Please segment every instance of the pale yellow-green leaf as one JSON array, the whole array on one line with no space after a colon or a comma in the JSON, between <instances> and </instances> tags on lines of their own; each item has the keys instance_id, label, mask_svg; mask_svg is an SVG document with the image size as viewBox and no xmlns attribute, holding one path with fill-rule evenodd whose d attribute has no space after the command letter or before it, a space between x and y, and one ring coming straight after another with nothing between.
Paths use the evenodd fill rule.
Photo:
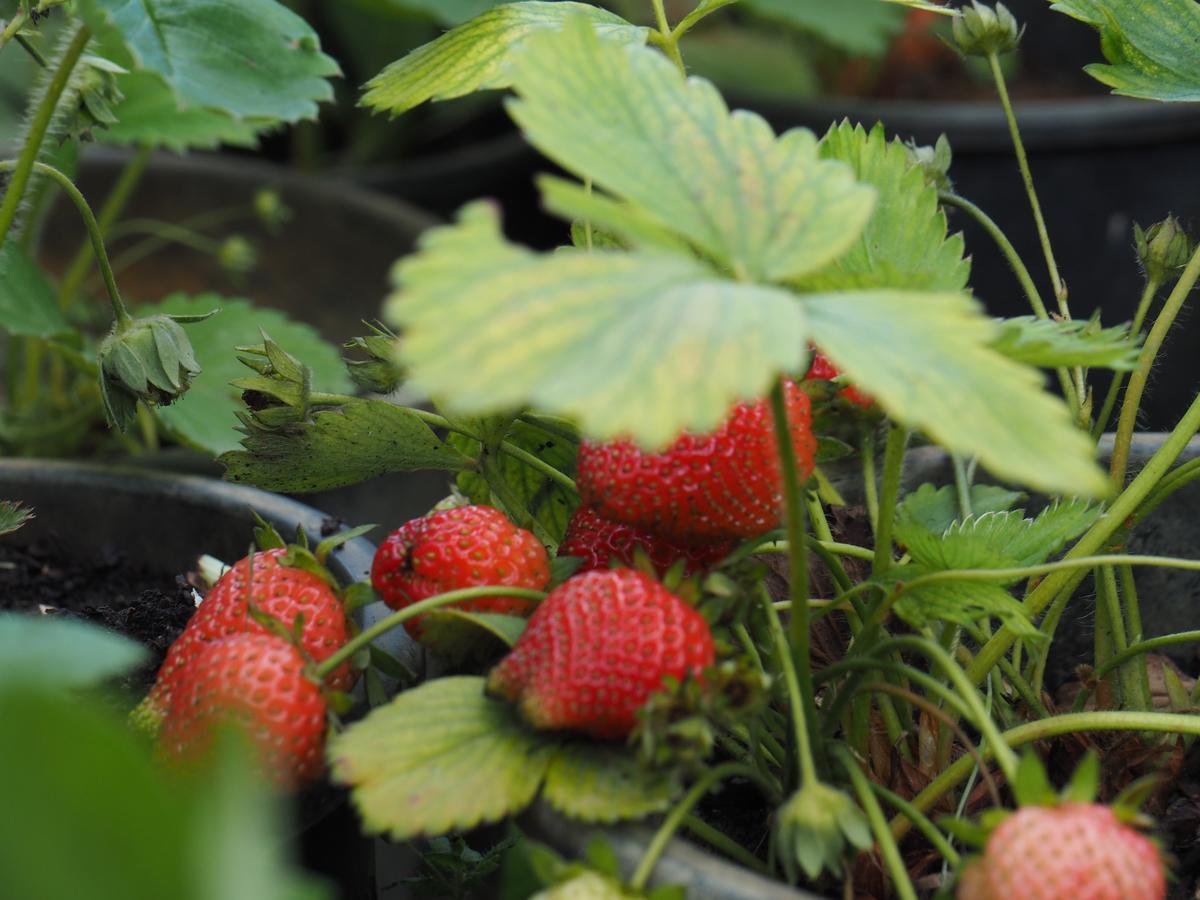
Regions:
<instances>
[{"instance_id":1,"label":"pale yellow-green leaf","mask_svg":"<svg viewBox=\"0 0 1200 900\"><path fill-rule=\"evenodd\" d=\"M513 63L513 84L520 99L509 102L510 111L528 139L540 150L569 171L649 214L739 277L768 282L795 279L832 261L852 245L870 216L874 191L856 183L847 166L819 159L815 135L799 128L777 137L761 116L743 111L730 113L715 86L701 78L686 80L663 54L651 48L603 41L585 20L576 18L560 32L544 32L530 38Z\"/></svg>"},{"instance_id":2,"label":"pale yellow-green leaf","mask_svg":"<svg viewBox=\"0 0 1200 900\"><path fill-rule=\"evenodd\" d=\"M549 765L554 746L521 726L507 704L485 697L482 677L451 677L431 681L402 694L332 740L328 749L334 780L351 787L353 800L368 831L387 834L396 840L468 830L481 823L497 821L525 807L533 799Z\"/></svg>"},{"instance_id":3,"label":"pale yellow-green leaf","mask_svg":"<svg viewBox=\"0 0 1200 900\"><path fill-rule=\"evenodd\" d=\"M562 252L541 256L504 241L494 209L479 203L464 210L458 224L428 232L419 253L400 262L396 275L399 289L387 303L386 317L405 332L400 350L413 384L462 414L472 415L525 406L574 418L584 432L600 440L627 434L650 447L665 445L682 430L706 431L716 427L736 400L764 395L778 373L796 370L804 360L806 331L799 300L786 290L720 279L699 261L665 253Z\"/></svg>"},{"instance_id":4,"label":"pale yellow-green leaf","mask_svg":"<svg viewBox=\"0 0 1200 900\"><path fill-rule=\"evenodd\" d=\"M573 819L586 822L612 822L643 817L667 809L679 790L678 780L670 775L648 771L639 765L636 755L627 747L613 747L581 742L564 744L554 757L546 774L543 797L554 808Z\"/></svg>"},{"instance_id":5,"label":"pale yellow-green leaf","mask_svg":"<svg viewBox=\"0 0 1200 900\"><path fill-rule=\"evenodd\" d=\"M608 39L625 42L644 42L648 33L647 29L630 24L616 15L588 4L575 2L517 2L491 9L411 52L387 67L367 84L361 104L398 115L428 100L445 100L482 90L508 87L511 83L509 64L512 55L532 33L544 30L556 30L571 16L586 17Z\"/></svg>"},{"instance_id":6,"label":"pale yellow-green leaf","mask_svg":"<svg viewBox=\"0 0 1200 900\"><path fill-rule=\"evenodd\" d=\"M806 296L803 304L813 339L852 382L874 397L893 418L919 429L944 446L965 455L974 455L994 474L1048 493L1103 497L1110 485L1095 461L1094 447L1086 434L1074 424L1065 403L1044 391L1043 376L1035 369L1011 361L990 348L997 327L968 296L952 293L925 293L882 290Z\"/></svg>"}]
</instances>

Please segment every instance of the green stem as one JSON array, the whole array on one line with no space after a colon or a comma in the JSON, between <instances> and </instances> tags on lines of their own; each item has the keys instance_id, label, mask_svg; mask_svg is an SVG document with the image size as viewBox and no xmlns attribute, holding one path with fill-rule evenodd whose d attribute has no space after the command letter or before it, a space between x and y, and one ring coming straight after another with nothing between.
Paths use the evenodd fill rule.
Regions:
<instances>
[{"instance_id":1,"label":"green stem","mask_svg":"<svg viewBox=\"0 0 1200 900\"><path fill-rule=\"evenodd\" d=\"M1008 125L1021 174L1030 203L1055 294L1057 299L1060 313L1066 318L1071 318L1066 299L1066 291L1057 266L1018 125L997 54L993 52L988 55L988 59Z\"/></svg>"},{"instance_id":2,"label":"green stem","mask_svg":"<svg viewBox=\"0 0 1200 900\"><path fill-rule=\"evenodd\" d=\"M961 856L949 841L930 819L907 800L882 785L872 782L871 786L873 791L898 810L900 814L908 818L953 869L961 864Z\"/></svg>"},{"instance_id":3,"label":"green stem","mask_svg":"<svg viewBox=\"0 0 1200 900\"><path fill-rule=\"evenodd\" d=\"M0 34L0 51L10 42L25 25L29 19L27 12L23 9L19 8Z\"/></svg>"},{"instance_id":4,"label":"green stem","mask_svg":"<svg viewBox=\"0 0 1200 900\"><path fill-rule=\"evenodd\" d=\"M115 222L124 210L133 192L140 181L151 155L151 148L143 145L125 166L118 180L109 193L97 216L97 223L102 236L107 235ZM78 249L60 284L59 305L64 311L69 309L90 269L93 258L91 241L84 241Z\"/></svg>"},{"instance_id":5,"label":"green stem","mask_svg":"<svg viewBox=\"0 0 1200 900\"><path fill-rule=\"evenodd\" d=\"M773 793L768 784L754 769L741 763L726 763L705 771L680 802L664 820L647 847L628 885L636 892L643 891L658 861L675 833L684 822L700 799L718 783L728 778L743 777L756 783L769 794Z\"/></svg>"},{"instance_id":6,"label":"green stem","mask_svg":"<svg viewBox=\"0 0 1200 900\"><path fill-rule=\"evenodd\" d=\"M706 17L719 9L737 2L739 0L714 0L707 7L699 6L686 15L676 26L671 34L677 43L689 30Z\"/></svg>"},{"instance_id":7,"label":"green stem","mask_svg":"<svg viewBox=\"0 0 1200 900\"><path fill-rule=\"evenodd\" d=\"M1130 448L1142 397L1154 362L1167 334L1184 302L1200 276L1200 247L1198 247L1166 300L1147 337L1138 359L1137 367L1132 374L1123 400L1111 459L1110 472L1114 484L1119 488L1123 485L1126 474Z\"/></svg>"},{"instance_id":8,"label":"green stem","mask_svg":"<svg viewBox=\"0 0 1200 900\"><path fill-rule=\"evenodd\" d=\"M1149 494L1131 517L1131 528L1135 527L1141 521L1172 494L1200 477L1200 456L1184 463L1167 473Z\"/></svg>"},{"instance_id":9,"label":"green stem","mask_svg":"<svg viewBox=\"0 0 1200 900\"><path fill-rule=\"evenodd\" d=\"M1092 439L1098 441L1108 427L1117 399L1127 376L1127 372L1115 371L1104 401L1092 429ZM1161 281L1148 279L1129 330L1130 336L1139 334L1154 297L1161 286Z\"/></svg>"},{"instance_id":10,"label":"green stem","mask_svg":"<svg viewBox=\"0 0 1200 900\"><path fill-rule=\"evenodd\" d=\"M898 846L868 779L851 753L844 746L834 746L834 753L846 772L866 813L886 866L891 876L892 887L901 900L917 900L917 896Z\"/></svg>"},{"instance_id":11,"label":"green stem","mask_svg":"<svg viewBox=\"0 0 1200 900\"><path fill-rule=\"evenodd\" d=\"M741 845L720 831L693 815L686 815L682 826L693 835L721 852L742 866L765 876L771 876L770 868L760 859Z\"/></svg>"},{"instance_id":12,"label":"green stem","mask_svg":"<svg viewBox=\"0 0 1200 900\"><path fill-rule=\"evenodd\" d=\"M686 68L679 50L677 39L670 26L665 11L664 0L652 0L658 31L655 42L659 44L667 55L676 65L680 73L686 77Z\"/></svg>"},{"instance_id":13,"label":"green stem","mask_svg":"<svg viewBox=\"0 0 1200 900\"><path fill-rule=\"evenodd\" d=\"M1131 659L1159 648L1185 643L1200 642L1200 630L1175 633L1148 639L1131 644L1126 650L1115 655L1104 664L1095 670L1095 677L1101 678L1108 674L1115 668Z\"/></svg>"},{"instance_id":14,"label":"green stem","mask_svg":"<svg viewBox=\"0 0 1200 900\"><path fill-rule=\"evenodd\" d=\"M893 424L889 430L885 451L880 493L873 575L877 576L889 570L893 560L892 537L904 463L904 455L908 439L908 431Z\"/></svg>"},{"instance_id":15,"label":"green stem","mask_svg":"<svg viewBox=\"0 0 1200 900\"><path fill-rule=\"evenodd\" d=\"M19 157L11 168L12 175L0 206L0 248L4 245L18 212L48 130L55 114L58 103L67 87L73 72L91 37L91 31L85 26L81 26L71 41L59 62L40 105L35 111L30 123L28 135Z\"/></svg>"},{"instance_id":16,"label":"green stem","mask_svg":"<svg viewBox=\"0 0 1200 900\"><path fill-rule=\"evenodd\" d=\"M1171 734L1200 735L1200 715L1150 712L1103 711L1099 712L1069 713L1020 725L1003 732L1003 745L1009 750L1033 742L1067 734L1107 731L1146 731ZM942 796L967 778L975 763L971 757L964 756L954 762L913 799L912 805L921 812L928 812ZM902 839L912 825L903 814L892 819L891 830L897 840ZM980 749L985 756L993 756L998 746L990 745Z\"/></svg>"},{"instance_id":17,"label":"green stem","mask_svg":"<svg viewBox=\"0 0 1200 900\"><path fill-rule=\"evenodd\" d=\"M14 38L18 43L40 68L44 70L50 67L49 61L33 43L23 33L17 33Z\"/></svg>"},{"instance_id":18,"label":"green stem","mask_svg":"<svg viewBox=\"0 0 1200 900\"><path fill-rule=\"evenodd\" d=\"M874 534L878 533L879 506L878 491L875 468L875 431L867 427L862 430L861 447L862 479L864 494L864 499L868 513L869 523Z\"/></svg>"},{"instance_id":19,"label":"green stem","mask_svg":"<svg viewBox=\"0 0 1200 900\"><path fill-rule=\"evenodd\" d=\"M806 514L787 408L784 383L781 379L771 392L772 419L781 471L785 513L785 531L789 545L789 598L792 602L789 624L792 663L799 688L799 699L803 705L800 711L807 730L815 726L816 714L810 655L810 624L808 602L810 587L806 541ZM772 607L771 616L776 615Z\"/></svg>"},{"instance_id":20,"label":"green stem","mask_svg":"<svg viewBox=\"0 0 1200 900\"><path fill-rule=\"evenodd\" d=\"M811 702L811 687L807 698L803 696L795 667L779 617L765 589L761 592L760 601L776 643L776 650L784 676L784 682L788 695L797 753L798 771L801 785L813 784L819 780L812 748L810 725L815 723L815 706ZM809 709L813 709L813 717L809 718Z\"/></svg>"},{"instance_id":21,"label":"green stem","mask_svg":"<svg viewBox=\"0 0 1200 900\"><path fill-rule=\"evenodd\" d=\"M952 460L956 492L960 518L966 520L972 516L971 493L971 487L965 462L959 454L952 454Z\"/></svg>"},{"instance_id":22,"label":"green stem","mask_svg":"<svg viewBox=\"0 0 1200 900\"><path fill-rule=\"evenodd\" d=\"M335 652L316 666L315 672L322 679L380 636L416 617L441 607L472 599L500 596L539 601L545 597L545 592L506 586L480 586L442 593L412 604L392 614L351 638Z\"/></svg>"},{"instance_id":23,"label":"green stem","mask_svg":"<svg viewBox=\"0 0 1200 900\"><path fill-rule=\"evenodd\" d=\"M132 318L127 311L120 296L98 224L94 215L84 196L69 178L59 170L40 162L33 162L31 169L54 179L76 206L84 222L97 260L100 267L113 311L117 332L122 331L132 322ZM19 161L5 160L0 162L0 172L11 170L20 165Z\"/></svg>"}]
</instances>

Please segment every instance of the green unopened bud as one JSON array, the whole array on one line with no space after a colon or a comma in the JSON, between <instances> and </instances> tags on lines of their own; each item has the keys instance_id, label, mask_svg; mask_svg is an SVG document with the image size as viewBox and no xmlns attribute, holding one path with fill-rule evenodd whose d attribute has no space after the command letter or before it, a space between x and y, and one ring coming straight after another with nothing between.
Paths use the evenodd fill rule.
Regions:
<instances>
[{"instance_id":1,"label":"green unopened bud","mask_svg":"<svg viewBox=\"0 0 1200 900\"><path fill-rule=\"evenodd\" d=\"M871 829L865 815L848 795L821 782L810 782L795 793L778 811L777 826L781 859L790 876L798 863L810 880L817 878L825 868L838 872L842 867L847 842L860 849L870 848L872 841Z\"/></svg>"},{"instance_id":2,"label":"green unopened bud","mask_svg":"<svg viewBox=\"0 0 1200 900\"><path fill-rule=\"evenodd\" d=\"M227 238L222 242L217 252L217 260L221 267L231 274L236 275L243 275L253 270L257 262L257 253L253 245L243 237L235 235Z\"/></svg>"},{"instance_id":3,"label":"green unopened bud","mask_svg":"<svg viewBox=\"0 0 1200 900\"><path fill-rule=\"evenodd\" d=\"M385 328L373 326L375 334L354 338L343 346L348 350L365 352L367 359L344 359L348 372L355 384L366 390L382 394L391 393L403 383L406 371L396 364L396 336Z\"/></svg>"},{"instance_id":4,"label":"green unopened bud","mask_svg":"<svg viewBox=\"0 0 1200 900\"><path fill-rule=\"evenodd\" d=\"M273 233L278 231L292 216L292 212L284 203L279 193L273 189L263 188L254 195L253 205L255 214L266 229Z\"/></svg>"},{"instance_id":5,"label":"green unopened bud","mask_svg":"<svg viewBox=\"0 0 1200 900\"><path fill-rule=\"evenodd\" d=\"M1195 242L1189 237L1176 217L1170 216L1144 230L1135 223L1134 228L1135 250L1148 280L1161 284L1173 280L1186 265L1196 249Z\"/></svg>"},{"instance_id":6,"label":"green unopened bud","mask_svg":"<svg viewBox=\"0 0 1200 900\"><path fill-rule=\"evenodd\" d=\"M971 6L964 6L954 17L952 23L953 36L959 50L965 55L988 56L1009 52L1017 47L1024 30L1005 6L998 2L993 9L974 0Z\"/></svg>"},{"instance_id":7,"label":"green unopened bud","mask_svg":"<svg viewBox=\"0 0 1200 900\"><path fill-rule=\"evenodd\" d=\"M142 401L151 406L168 405L187 391L193 377L201 371L190 342L176 318L165 315L158 315L135 320L122 330L111 333L101 344L98 351L101 397L108 422L123 431L136 417L137 401Z\"/></svg>"},{"instance_id":8,"label":"green unopened bud","mask_svg":"<svg viewBox=\"0 0 1200 900\"><path fill-rule=\"evenodd\" d=\"M911 141L903 145L909 165L920 168L927 183L942 191L952 191L952 184L948 174L952 163L952 150L946 135L942 133L933 146L917 144Z\"/></svg>"}]
</instances>

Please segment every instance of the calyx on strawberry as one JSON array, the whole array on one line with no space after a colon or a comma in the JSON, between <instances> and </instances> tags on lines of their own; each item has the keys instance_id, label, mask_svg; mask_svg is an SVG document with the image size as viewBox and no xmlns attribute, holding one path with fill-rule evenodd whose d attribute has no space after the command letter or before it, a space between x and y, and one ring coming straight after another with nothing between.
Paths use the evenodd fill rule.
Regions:
<instances>
[{"instance_id":1,"label":"calyx on strawberry","mask_svg":"<svg viewBox=\"0 0 1200 900\"><path fill-rule=\"evenodd\" d=\"M675 541L693 543L755 537L777 526L781 520L782 487L771 414L767 400L736 404L725 421L714 431L704 435L684 434L661 453L645 452L628 439L604 443L583 442L579 450L577 480L583 502L604 517ZM817 443L812 431L810 400L791 380L786 385L786 399L791 437L802 481L812 473Z\"/></svg>"},{"instance_id":2,"label":"calyx on strawberry","mask_svg":"<svg viewBox=\"0 0 1200 900\"><path fill-rule=\"evenodd\" d=\"M690 546L659 537L629 525L608 520L592 509L581 506L576 509L568 523L564 539L558 550L559 556L572 556L582 558L583 562L578 572L607 568L614 560L629 566L635 565L635 550L640 548L659 573L667 572L679 559L685 561L683 575L689 575L705 571L717 563L732 550L733 544L729 541L719 541L707 544Z\"/></svg>"},{"instance_id":3,"label":"calyx on strawberry","mask_svg":"<svg viewBox=\"0 0 1200 900\"><path fill-rule=\"evenodd\" d=\"M619 740L628 737L637 723L638 712L669 677L678 681L698 675L715 661L714 643L708 624L698 612L651 577L628 568L589 572L572 578L550 593L539 605L509 654L490 672L487 691L515 703L523 717L536 728L551 730L571 729L600 739Z\"/></svg>"},{"instance_id":4,"label":"calyx on strawberry","mask_svg":"<svg viewBox=\"0 0 1200 900\"><path fill-rule=\"evenodd\" d=\"M814 350L810 367L804 379L806 381L834 381L840 378L842 373L820 350ZM874 407L874 399L870 396L852 385L840 388L835 395L850 404L864 410L868 410Z\"/></svg>"},{"instance_id":5,"label":"calyx on strawberry","mask_svg":"<svg viewBox=\"0 0 1200 900\"><path fill-rule=\"evenodd\" d=\"M160 756L175 761L189 762L205 757L222 727L238 727L256 750L262 773L280 789L297 789L317 779L323 771L326 706L320 686L306 675L307 661L299 649L284 639L270 634L244 632L199 645L177 675L161 728L158 746Z\"/></svg>"},{"instance_id":6,"label":"calyx on strawberry","mask_svg":"<svg viewBox=\"0 0 1200 900\"><path fill-rule=\"evenodd\" d=\"M301 618L300 643L305 653L318 663L331 655L347 641L350 631L342 601L326 579L308 570L287 565L294 553L308 553L302 548L276 548L258 552L241 560L224 573L209 592L179 638L171 646L150 692L131 716L135 726L153 735L168 707L178 678L185 665L207 644L240 633L267 634L271 630L251 613L251 606L288 629ZM356 675L348 663L338 667L327 679L329 687L343 691L352 687Z\"/></svg>"},{"instance_id":7,"label":"calyx on strawberry","mask_svg":"<svg viewBox=\"0 0 1200 900\"><path fill-rule=\"evenodd\" d=\"M371 571L372 586L389 607L398 610L434 595L464 588L498 585L542 591L550 581L549 559L545 548L533 534L512 524L503 513L493 507L477 505L445 509L411 521L389 535L376 552ZM531 600L501 595L464 601L454 607L474 612L524 615L531 607ZM422 615L404 623L410 634L420 638Z\"/></svg>"}]
</instances>

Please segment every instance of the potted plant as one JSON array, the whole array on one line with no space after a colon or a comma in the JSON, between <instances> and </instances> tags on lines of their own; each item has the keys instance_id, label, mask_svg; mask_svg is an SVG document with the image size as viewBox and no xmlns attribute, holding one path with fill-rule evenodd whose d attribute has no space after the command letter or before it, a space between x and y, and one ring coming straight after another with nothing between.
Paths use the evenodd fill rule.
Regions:
<instances>
[{"instance_id":1,"label":"potted plant","mask_svg":"<svg viewBox=\"0 0 1200 900\"><path fill-rule=\"evenodd\" d=\"M966 292L971 262L947 225L946 148L906 148L877 129L838 123L821 138L800 128L778 136L754 113L730 112L711 83L685 77L686 34L725 2L701 2L674 23L658 0L650 30L583 3L513 3L485 13L389 68L364 101L393 112L469 88L513 88L507 108L529 142L577 179L541 178L546 207L571 222L572 247L542 255L507 241L494 206L473 203L398 265L383 319L399 333L394 356L412 388L437 399L436 414L314 392L292 357L264 370L241 450L223 455L229 478L285 490L341 483L389 469L439 468L456 473L457 497L442 511L404 526L384 541L373 565L374 589L397 611L374 631L402 625L459 668L407 691L330 741L333 776L350 787L367 828L401 839L463 830L524 812L539 838L578 851L581 829L656 816L647 832L615 831L577 863L533 851L547 898L586 888L602 896L716 896L789 896L788 883L820 893L1064 896L1054 878L1107 879L1120 896L1165 897L1164 861L1135 825L1137 799L1159 813L1182 798L1173 779L1197 728L1188 680L1149 651L1196 640L1192 631L1147 640L1138 570L1196 570L1195 559L1125 553L1128 542L1198 471L1185 452L1200 423L1195 401L1171 432L1146 444L1133 440L1138 412L1163 341L1200 272L1200 254L1173 218L1137 234L1146 285L1133 323L1114 326L1072 316L1028 171L1025 179L1053 290L1045 295L999 229L989 232L1017 273L1033 315L990 320ZM1161 74L1180 37L1144 23L1131 3L1072 5L1076 16L1104 22L1106 45L1134 47L1095 72L1102 81L1153 99L1179 98L1193 88L1187 73ZM1014 47L1022 29L1003 6L952 9L913 0L912 5L951 17L957 48L991 61ZM1065 616L1082 607L1096 618L1092 653L1061 709L1045 675ZM860 466L862 511L849 507L826 471L841 456ZM937 447L939 474L905 485L906 448L915 441ZM703 865L671 839L683 829L730 861ZM1082 863L1056 836L1078 826L1095 854ZM1089 387L1090 370L1116 371L1110 391ZM1055 863L1034 871L1022 858L1043 849ZM1013 834L1036 834L1040 848L1013 844ZM768 558L787 560L772 582Z\"/></svg>"}]
</instances>

